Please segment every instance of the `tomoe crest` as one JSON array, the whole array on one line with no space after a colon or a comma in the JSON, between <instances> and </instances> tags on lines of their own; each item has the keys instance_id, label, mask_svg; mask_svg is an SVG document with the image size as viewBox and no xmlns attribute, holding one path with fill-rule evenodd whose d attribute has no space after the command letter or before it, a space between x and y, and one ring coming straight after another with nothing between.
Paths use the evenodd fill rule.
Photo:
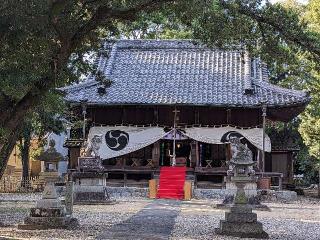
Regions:
<instances>
[{"instance_id":1,"label":"tomoe crest","mask_svg":"<svg viewBox=\"0 0 320 240\"><path fill-rule=\"evenodd\" d=\"M127 145L129 141L129 134L123 131L119 130L111 130L106 133L105 138L107 146L112 150L117 151L119 151L125 148Z\"/></svg>"}]
</instances>

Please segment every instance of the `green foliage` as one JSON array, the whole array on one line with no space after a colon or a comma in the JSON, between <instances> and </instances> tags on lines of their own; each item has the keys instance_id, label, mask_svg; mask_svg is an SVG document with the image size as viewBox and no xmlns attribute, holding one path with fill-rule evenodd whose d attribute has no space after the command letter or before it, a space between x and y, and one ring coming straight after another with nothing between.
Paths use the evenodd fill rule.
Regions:
<instances>
[{"instance_id":1,"label":"green foliage","mask_svg":"<svg viewBox=\"0 0 320 240\"><path fill-rule=\"evenodd\" d=\"M320 111L319 107L320 101L320 73L319 66L318 62L311 64L311 70L310 72L311 76L305 84L310 93L312 97L312 100L306 110L301 116L302 121L299 128L299 132L300 132L305 144L308 146L309 152L312 156L318 160L317 164L317 168L320 169ZM313 30L320 37L320 2L316 0L311 0L308 5L304 18L308 23L309 28Z\"/></svg>"},{"instance_id":2,"label":"green foliage","mask_svg":"<svg viewBox=\"0 0 320 240\"><path fill-rule=\"evenodd\" d=\"M231 0L227 1L219 0L130 0L47 0L2 0L0 8L0 164L8 155L8 150L17 137L14 130L21 129L23 121L31 121L33 132L41 134L48 130L58 131L61 127L57 121L57 113L52 107L60 108L59 96L52 91L55 88L79 81L80 77L96 70L88 58L88 54L92 54L100 45L103 38L188 38L199 39L208 44L228 48L236 45L249 49L252 55L260 56L270 65L275 82L286 84L294 80L293 88L314 89L307 81L314 82L309 73L311 68L317 71L318 65L313 63L320 58L320 39L317 25L319 4L317 0L310 1L307 13L302 17L304 9L300 7L298 9L278 4L272 5L260 0ZM318 118L311 106L310 116Z\"/></svg>"},{"instance_id":3,"label":"green foliage","mask_svg":"<svg viewBox=\"0 0 320 240\"><path fill-rule=\"evenodd\" d=\"M276 61L271 65L272 81L288 88L303 89L308 91L311 95L312 99L304 112L299 116L299 120L295 120L284 128L278 125L273 130L288 138L295 139L300 150L297 156L296 167L296 172L305 174L305 183L313 183L317 182L317 169L319 168L320 156L320 111L319 107L320 101L320 71L318 61L316 61L306 52L300 50L294 51L284 46L290 53L291 57L283 58L287 62ZM308 29L308 34L319 39L320 27L320 15L319 10L320 6L320 2L316 0L311 0L307 6L301 6L295 1L290 0L284 3L284 7L298 15L299 21L306 25Z\"/></svg>"}]
</instances>

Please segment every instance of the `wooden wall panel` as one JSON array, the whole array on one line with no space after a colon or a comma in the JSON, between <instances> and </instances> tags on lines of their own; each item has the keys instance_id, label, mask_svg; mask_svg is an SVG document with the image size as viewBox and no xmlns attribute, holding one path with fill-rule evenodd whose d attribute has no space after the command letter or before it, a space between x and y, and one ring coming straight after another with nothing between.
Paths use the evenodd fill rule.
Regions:
<instances>
[{"instance_id":1,"label":"wooden wall panel","mask_svg":"<svg viewBox=\"0 0 320 240\"><path fill-rule=\"evenodd\" d=\"M102 124L105 125L126 124L141 125L156 124L168 126L173 126L174 116L174 106L116 106L112 107L97 107L88 109L88 118L96 125ZM226 125L228 124L243 127L257 126L257 125L261 124L261 109L243 108L223 108L188 106L177 106L176 108L180 111L178 114L179 118L178 125L188 125L197 124L213 126L214 125Z\"/></svg>"}]
</instances>

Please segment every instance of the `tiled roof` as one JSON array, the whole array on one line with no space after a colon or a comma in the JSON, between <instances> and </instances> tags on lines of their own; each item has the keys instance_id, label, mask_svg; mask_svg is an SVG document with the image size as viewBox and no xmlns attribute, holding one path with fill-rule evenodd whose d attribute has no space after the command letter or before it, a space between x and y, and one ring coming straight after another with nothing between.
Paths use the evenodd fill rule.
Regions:
<instances>
[{"instance_id":1,"label":"tiled roof","mask_svg":"<svg viewBox=\"0 0 320 240\"><path fill-rule=\"evenodd\" d=\"M240 50L223 50L215 48L210 48L192 41L184 40L120 40L112 44L106 43L97 61L99 71L103 72L106 78L112 81L111 86L107 88L105 94L98 93L98 88L103 86L95 80L95 76L91 76L83 83L67 87L63 89L66 93L66 100L70 102L86 101L90 104L114 105L137 104L165 105L170 104L228 106L251 107L260 105L265 100L269 106L281 106L304 105L310 100L305 92L286 89L268 83L268 73L265 65L257 60L251 60L245 52Z\"/></svg>"}]
</instances>

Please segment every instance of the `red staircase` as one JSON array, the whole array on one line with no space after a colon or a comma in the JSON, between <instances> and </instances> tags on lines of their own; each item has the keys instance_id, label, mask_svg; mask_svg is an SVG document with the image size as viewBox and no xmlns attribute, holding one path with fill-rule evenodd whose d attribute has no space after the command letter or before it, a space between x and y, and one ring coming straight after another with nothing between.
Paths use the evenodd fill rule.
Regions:
<instances>
[{"instance_id":1,"label":"red staircase","mask_svg":"<svg viewBox=\"0 0 320 240\"><path fill-rule=\"evenodd\" d=\"M184 197L184 187L186 172L186 167L161 167L160 174L158 191L157 192L157 198L174 199L183 199Z\"/></svg>"}]
</instances>

